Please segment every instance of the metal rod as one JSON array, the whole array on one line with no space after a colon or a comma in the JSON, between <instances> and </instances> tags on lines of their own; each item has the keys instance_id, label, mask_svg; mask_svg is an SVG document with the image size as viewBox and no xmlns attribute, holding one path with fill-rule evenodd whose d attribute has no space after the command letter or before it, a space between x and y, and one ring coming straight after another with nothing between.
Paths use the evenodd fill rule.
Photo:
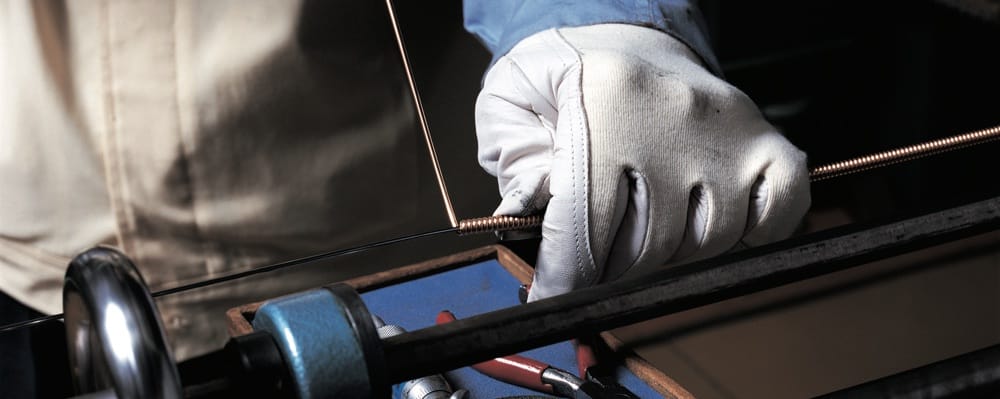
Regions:
<instances>
[{"instance_id":1,"label":"metal rod","mask_svg":"<svg viewBox=\"0 0 1000 399\"><path fill-rule=\"evenodd\" d=\"M813 168L810 172L811 181L818 181L902 162L987 142L1000 138L1000 126L993 127L949 137L860 157Z\"/></svg>"},{"instance_id":2,"label":"metal rod","mask_svg":"<svg viewBox=\"0 0 1000 399\"><path fill-rule=\"evenodd\" d=\"M993 398L1000 397L1000 344L975 351L851 387L821 396L821 399L909 398L933 399L958 397Z\"/></svg>"},{"instance_id":3,"label":"metal rod","mask_svg":"<svg viewBox=\"0 0 1000 399\"><path fill-rule=\"evenodd\" d=\"M388 377L394 382L443 371L501 356L674 313L845 269L910 251L1000 228L1000 197L875 227L848 226L711 259L585 289L515 307L463 319L449 324L432 327L383 340Z\"/></svg>"},{"instance_id":4,"label":"metal rod","mask_svg":"<svg viewBox=\"0 0 1000 399\"><path fill-rule=\"evenodd\" d=\"M459 235L466 235L489 232L498 232L514 230L524 230L534 228L541 226L543 219L541 215L533 215L520 217L500 215L496 215L487 217L464 219L459 222L458 231Z\"/></svg>"},{"instance_id":5,"label":"metal rod","mask_svg":"<svg viewBox=\"0 0 1000 399\"><path fill-rule=\"evenodd\" d=\"M436 179L449 221L451 226L456 228L460 226L450 198L430 132L420 97L415 82L395 12L393 4L391 0L386 0L389 18L391 23L402 61L404 70L409 86L420 125L430 156Z\"/></svg>"},{"instance_id":6,"label":"metal rod","mask_svg":"<svg viewBox=\"0 0 1000 399\"><path fill-rule=\"evenodd\" d=\"M457 232L462 235L490 232L495 232L536 228L542 225L542 219L541 215L519 216L513 216L501 215L459 220L454 209L445 181L420 96L417 88L392 0L386 0L386 6L393 31L402 61L403 67L421 128L429 154L439 189L449 221L452 227L457 228Z\"/></svg>"}]
</instances>

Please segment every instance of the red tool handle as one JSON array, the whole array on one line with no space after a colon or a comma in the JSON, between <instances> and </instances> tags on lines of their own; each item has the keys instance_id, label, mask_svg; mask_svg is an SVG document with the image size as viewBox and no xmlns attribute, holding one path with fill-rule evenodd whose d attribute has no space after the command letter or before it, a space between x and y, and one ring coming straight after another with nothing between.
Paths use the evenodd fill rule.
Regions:
<instances>
[{"instance_id":1,"label":"red tool handle","mask_svg":"<svg viewBox=\"0 0 1000 399\"><path fill-rule=\"evenodd\" d=\"M584 339L575 339L573 342L575 347L579 377L585 380L587 379L587 370L598 363L594 347L591 345L591 341Z\"/></svg>"},{"instance_id":2,"label":"red tool handle","mask_svg":"<svg viewBox=\"0 0 1000 399\"><path fill-rule=\"evenodd\" d=\"M552 387L542 382L542 374L544 370L550 367L549 365L532 359L517 355L510 355L470 366L481 373L497 380L542 392L553 393ZM437 315L436 324L444 324L457 320L450 311L444 310Z\"/></svg>"}]
</instances>

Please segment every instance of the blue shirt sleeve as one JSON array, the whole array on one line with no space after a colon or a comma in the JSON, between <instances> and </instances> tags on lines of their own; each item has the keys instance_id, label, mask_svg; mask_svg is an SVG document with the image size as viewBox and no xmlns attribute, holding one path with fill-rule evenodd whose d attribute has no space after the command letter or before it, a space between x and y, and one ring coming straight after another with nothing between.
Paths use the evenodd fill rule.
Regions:
<instances>
[{"instance_id":1,"label":"blue shirt sleeve","mask_svg":"<svg viewBox=\"0 0 1000 399\"><path fill-rule=\"evenodd\" d=\"M700 13L691 0L482 0L464 0L464 21L466 29L477 37L493 54L493 62L506 53L522 39L535 33L552 28L571 27L607 23L622 23L650 27L667 33L688 45L714 73L721 76L721 69L709 45Z\"/></svg>"}]
</instances>

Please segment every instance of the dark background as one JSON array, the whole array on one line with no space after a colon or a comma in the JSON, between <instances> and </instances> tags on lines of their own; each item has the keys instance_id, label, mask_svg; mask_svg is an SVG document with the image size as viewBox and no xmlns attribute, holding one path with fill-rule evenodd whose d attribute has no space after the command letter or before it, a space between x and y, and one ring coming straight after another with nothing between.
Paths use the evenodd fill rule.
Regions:
<instances>
[{"instance_id":1,"label":"dark background","mask_svg":"<svg viewBox=\"0 0 1000 399\"><path fill-rule=\"evenodd\" d=\"M1000 124L1000 112L992 95L1000 89L998 69L1000 34L999 26L935 1L881 1L877 2L789 1L742 2L719 2L707 8L714 43L729 80L749 94L792 141L809 153L811 165L825 164L851 157ZM995 148L984 148L892 168L886 170L814 185L814 209L837 207L846 209L853 217L865 219L891 213L904 213L938 208L998 194L991 155L996 153Z\"/></svg>"}]
</instances>

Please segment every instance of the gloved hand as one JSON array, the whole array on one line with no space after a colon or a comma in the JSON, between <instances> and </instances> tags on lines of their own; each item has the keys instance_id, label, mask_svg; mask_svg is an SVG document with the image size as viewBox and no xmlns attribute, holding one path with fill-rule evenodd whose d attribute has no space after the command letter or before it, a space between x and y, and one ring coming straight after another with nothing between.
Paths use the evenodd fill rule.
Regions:
<instances>
[{"instance_id":1,"label":"gloved hand","mask_svg":"<svg viewBox=\"0 0 1000 399\"><path fill-rule=\"evenodd\" d=\"M487 74L475 108L481 166L497 177L503 199L495 215L528 215L544 211L543 234L530 301L619 277L623 273L721 254L739 244L755 245L789 236L811 202L805 156L770 125L747 95L708 72L695 54L675 38L654 29L628 25L609 24L542 31L523 40L497 62Z\"/></svg>"}]
</instances>

